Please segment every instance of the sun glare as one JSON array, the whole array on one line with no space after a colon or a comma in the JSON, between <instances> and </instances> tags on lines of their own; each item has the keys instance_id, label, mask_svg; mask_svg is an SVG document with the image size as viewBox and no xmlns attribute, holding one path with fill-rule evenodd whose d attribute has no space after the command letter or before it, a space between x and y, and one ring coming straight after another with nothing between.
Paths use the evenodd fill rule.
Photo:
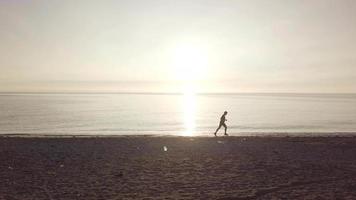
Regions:
<instances>
[{"instance_id":1,"label":"sun glare","mask_svg":"<svg viewBox=\"0 0 356 200\"><path fill-rule=\"evenodd\" d=\"M195 129L196 125L195 123L196 113L196 97L194 92L190 90L187 90L183 95L183 113L184 127L185 129L183 133L181 134L184 136L193 136L194 134Z\"/></svg>"},{"instance_id":2,"label":"sun glare","mask_svg":"<svg viewBox=\"0 0 356 200\"><path fill-rule=\"evenodd\" d=\"M173 63L174 67L175 78L179 80L180 81L194 81L201 80L205 75L207 70L208 62L208 57L206 51L202 48L193 45L185 44L186 45L181 45L176 47L174 51Z\"/></svg>"},{"instance_id":3,"label":"sun glare","mask_svg":"<svg viewBox=\"0 0 356 200\"><path fill-rule=\"evenodd\" d=\"M176 46L173 53L174 78L180 82L181 90L183 93L182 107L183 111L184 130L182 133L183 136L194 136L196 127L196 122L195 124L196 116L197 104L196 97L196 93L199 85L198 82L203 79L206 78L208 66L208 55L206 49L202 48L198 45L188 44L183 44Z\"/></svg>"}]
</instances>

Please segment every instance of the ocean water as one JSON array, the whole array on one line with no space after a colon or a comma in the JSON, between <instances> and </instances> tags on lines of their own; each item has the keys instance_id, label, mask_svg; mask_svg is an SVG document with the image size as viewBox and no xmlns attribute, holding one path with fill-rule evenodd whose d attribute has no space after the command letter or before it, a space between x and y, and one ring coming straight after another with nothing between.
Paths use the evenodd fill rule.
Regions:
<instances>
[{"instance_id":1,"label":"ocean water","mask_svg":"<svg viewBox=\"0 0 356 200\"><path fill-rule=\"evenodd\" d=\"M197 136L212 135L217 127L220 117L225 110L229 112L227 116L228 134L233 135L301 135L306 136L321 135L325 136L336 135L356 135L356 95L350 94L202 94L196 95L190 94L61 94L0 94L0 134L28 134L51 135L170 135ZM223 135L223 129L218 134Z\"/></svg>"}]
</instances>

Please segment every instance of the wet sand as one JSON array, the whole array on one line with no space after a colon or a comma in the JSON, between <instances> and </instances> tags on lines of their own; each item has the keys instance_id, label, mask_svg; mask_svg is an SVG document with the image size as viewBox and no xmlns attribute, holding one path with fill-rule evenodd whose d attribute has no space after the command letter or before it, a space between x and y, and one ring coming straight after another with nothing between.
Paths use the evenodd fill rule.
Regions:
<instances>
[{"instance_id":1,"label":"wet sand","mask_svg":"<svg viewBox=\"0 0 356 200\"><path fill-rule=\"evenodd\" d=\"M0 200L55 199L78 199L89 200L100 199L104 200L115 199L356 199L356 138L338 137L304 137L219 137L215 138L153 137L136 136L138 137L95 138L42 138L0 137Z\"/></svg>"}]
</instances>

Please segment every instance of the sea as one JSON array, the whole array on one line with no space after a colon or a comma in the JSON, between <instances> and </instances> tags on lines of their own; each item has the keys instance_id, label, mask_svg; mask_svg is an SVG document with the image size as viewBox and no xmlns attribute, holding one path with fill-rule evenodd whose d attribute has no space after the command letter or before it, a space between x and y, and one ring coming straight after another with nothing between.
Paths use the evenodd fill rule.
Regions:
<instances>
[{"instance_id":1,"label":"sea","mask_svg":"<svg viewBox=\"0 0 356 200\"><path fill-rule=\"evenodd\" d=\"M0 135L23 135L54 136L63 135L70 136L75 135L88 136L117 135L190 136L212 136L219 124L220 118L224 111L228 112L226 117L228 126L227 133L232 136L328 136L343 135L352 136L356 135L356 94L269 94L265 93L207 94L144 93L108 93L88 94L80 93L76 94L54 93L2 93L0 97ZM218 135L223 135L224 129L218 131Z\"/></svg>"}]
</instances>

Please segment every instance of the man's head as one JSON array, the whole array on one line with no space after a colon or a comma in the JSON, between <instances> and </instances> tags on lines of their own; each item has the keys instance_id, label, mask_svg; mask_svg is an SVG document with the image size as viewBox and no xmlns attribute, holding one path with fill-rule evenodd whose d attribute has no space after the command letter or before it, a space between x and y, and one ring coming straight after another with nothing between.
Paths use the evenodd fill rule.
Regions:
<instances>
[{"instance_id":1,"label":"man's head","mask_svg":"<svg viewBox=\"0 0 356 200\"><path fill-rule=\"evenodd\" d=\"M225 115L229 112L226 111L224 111L224 115Z\"/></svg>"}]
</instances>

